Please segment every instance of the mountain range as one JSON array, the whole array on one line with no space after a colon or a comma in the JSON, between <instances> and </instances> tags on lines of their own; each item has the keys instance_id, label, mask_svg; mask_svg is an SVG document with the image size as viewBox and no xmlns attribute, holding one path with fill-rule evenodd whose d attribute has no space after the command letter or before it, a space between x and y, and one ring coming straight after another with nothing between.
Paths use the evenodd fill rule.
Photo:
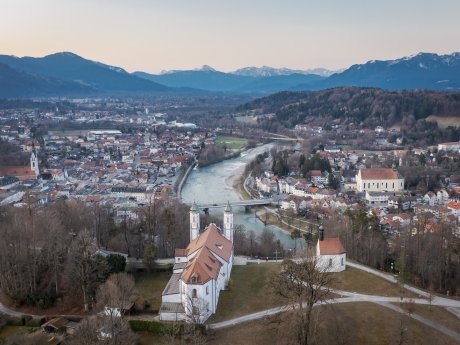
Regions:
<instances>
[{"instance_id":1,"label":"mountain range","mask_svg":"<svg viewBox=\"0 0 460 345\"><path fill-rule=\"evenodd\" d=\"M294 70L285 68L259 67L245 67L232 72L220 72L206 65L199 69L184 71L166 71L159 74L151 74L139 71L130 73L121 68L89 60L69 52L51 54L41 58L0 55L0 97L9 98L22 98L60 96L70 96L74 97L117 94L124 93L141 93L218 92L267 94L285 90L318 90L341 86L351 86L374 87L393 90L406 89L423 89L455 91L460 90L460 53L442 55L423 53L395 60L375 61L354 65L345 70L334 72L325 69L303 70Z\"/></svg>"}]
</instances>

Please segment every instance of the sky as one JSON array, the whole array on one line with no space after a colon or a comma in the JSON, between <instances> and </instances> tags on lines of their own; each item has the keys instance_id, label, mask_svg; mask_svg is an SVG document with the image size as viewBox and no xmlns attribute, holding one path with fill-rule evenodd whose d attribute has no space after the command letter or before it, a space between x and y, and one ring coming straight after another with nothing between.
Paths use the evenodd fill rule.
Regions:
<instances>
[{"instance_id":1,"label":"sky","mask_svg":"<svg viewBox=\"0 0 460 345\"><path fill-rule=\"evenodd\" d=\"M129 71L141 70L153 73L163 70L196 68L206 64L223 71L231 71L242 67L263 65L301 69L321 67L337 69L372 60L392 59L422 52L445 54L460 51L460 1L456 0L212 0L1 0L0 13L0 54L23 56L41 56L63 51L70 51L86 58L121 67Z\"/></svg>"}]
</instances>

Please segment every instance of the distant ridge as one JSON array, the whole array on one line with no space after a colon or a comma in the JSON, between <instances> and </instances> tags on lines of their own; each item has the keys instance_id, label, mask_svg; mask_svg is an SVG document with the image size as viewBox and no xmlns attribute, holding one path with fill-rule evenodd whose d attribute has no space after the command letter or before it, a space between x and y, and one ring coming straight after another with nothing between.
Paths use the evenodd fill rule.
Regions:
<instances>
[{"instance_id":1,"label":"distant ridge","mask_svg":"<svg viewBox=\"0 0 460 345\"><path fill-rule=\"evenodd\" d=\"M299 74L303 74L308 75L312 74L314 75L318 75L322 77L327 77L335 73L343 71L343 70L338 71L334 71L323 68L319 68L303 70L284 68L275 68L267 66L260 67L247 67L238 69L231 74L255 77L269 77L286 75Z\"/></svg>"},{"instance_id":2,"label":"distant ridge","mask_svg":"<svg viewBox=\"0 0 460 345\"><path fill-rule=\"evenodd\" d=\"M133 75L120 68L85 59L75 54L68 52L63 52L46 56L42 58L27 57L19 58L14 56L0 55L0 62L21 75L21 78L17 79L3 71L0 76L6 84L14 84L18 87L16 92L0 91L0 97L23 97L24 95L35 96L78 95L112 92L158 92L169 91L168 87ZM33 89L25 83L21 86L20 80L35 80ZM37 79L40 79L46 83L39 84ZM61 86L65 86L65 90L60 90Z\"/></svg>"},{"instance_id":3,"label":"distant ridge","mask_svg":"<svg viewBox=\"0 0 460 345\"><path fill-rule=\"evenodd\" d=\"M397 90L408 89L422 89L455 91L460 89L460 53L456 53L445 55L441 55L430 53L421 53L394 60L389 60L383 61L377 60L373 60L363 64L354 65L340 73L333 74L328 78L319 82L313 86L309 84L299 85L293 88L293 90L303 90L322 89L340 86L351 86L374 87Z\"/></svg>"},{"instance_id":4,"label":"distant ridge","mask_svg":"<svg viewBox=\"0 0 460 345\"><path fill-rule=\"evenodd\" d=\"M354 65L343 71L334 72L324 69L316 69L303 71L286 68L258 67L245 67L230 73L220 72L207 65L197 69L185 71L165 71L160 74L151 74L140 71L129 73L122 68L87 59L70 52L62 52L39 58L0 55L0 97L13 97L88 96L127 93L155 93L159 92L188 93L218 92L267 94L284 91L320 90L335 87L355 86L360 87L374 87L392 90L413 90L422 89L444 91L460 91L460 53L441 55L430 53L422 53L394 60L379 61L373 60L363 64Z\"/></svg>"}]
</instances>

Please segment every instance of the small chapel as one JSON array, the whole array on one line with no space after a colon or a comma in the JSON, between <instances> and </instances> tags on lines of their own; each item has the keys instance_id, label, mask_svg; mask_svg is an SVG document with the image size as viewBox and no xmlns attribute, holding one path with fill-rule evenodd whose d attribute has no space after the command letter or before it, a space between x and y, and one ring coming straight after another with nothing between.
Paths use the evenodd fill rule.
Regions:
<instances>
[{"instance_id":1,"label":"small chapel","mask_svg":"<svg viewBox=\"0 0 460 345\"><path fill-rule=\"evenodd\" d=\"M326 272L341 272L345 270L346 266L346 251L339 238L337 237L325 238L324 233L324 228L321 226L319 229L319 236L316 248L317 262L320 269Z\"/></svg>"},{"instance_id":2,"label":"small chapel","mask_svg":"<svg viewBox=\"0 0 460 345\"><path fill-rule=\"evenodd\" d=\"M233 212L231 206L228 202L223 215L223 228L219 229L214 223L209 224L201 233L199 209L195 201L190 210L190 244L184 249L176 249L173 273L162 294L162 304L160 310L160 320L171 321L182 321L204 323L217 309L220 292L225 289L230 278L234 258L233 237L234 228L233 221Z\"/></svg>"}]
</instances>

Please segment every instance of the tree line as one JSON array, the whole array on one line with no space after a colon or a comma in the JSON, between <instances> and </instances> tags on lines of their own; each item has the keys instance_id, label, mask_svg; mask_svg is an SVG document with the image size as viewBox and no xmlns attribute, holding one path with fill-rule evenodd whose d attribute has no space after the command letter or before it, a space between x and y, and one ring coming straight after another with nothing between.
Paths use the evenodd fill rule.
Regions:
<instances>
[{"instance_id":1,"label":"tree line","mask_svg":"<svg viewBox=\"0 0 460 345\"><path fill-rule=\"evenodd\" d=\"M20 208L6 207L0 208L0 284L0 288L17 304L26 304L46 308L54 304L57 298L73 296L75 301L83 301L83 308L89 309L99 285L107 279L108 275L125 269L124 257L104 257L97 255L98 249L106 249L112 251L126 253L147 263L157 257L173 257L175 247L185 248L189 241L189 229L188 206L175 201L158 201L138 210L138 219L127 218L119 222L115 222L115 214L112 210L101 205L87 206L82 202L61 200L39 209L34 207L31 196L26 192L26 206Z\"/></svg>"},{"instance_id":2,"label":"tree line","mask_svg":"<svg viewBox=\"0 0 460 345\"><path fill-rule=\"evenodd\" d=\"M336 215L332 218L324 221L326 229L330 231L331 235L338 235L347 251L348 257L361 263L380 270L384 270L399 274L400 279L404 282L413 284L425 289L442 293L458 294L460 283L460 241L455 234L456 225L442 220L435 223L422 216L408 226L401 226L398 230L398 236L390 237L384 234L380 229L377 217L369 214L364 205L360 205L354 210L346 210L343 215Z\"/></svg>"}]
</instances>

